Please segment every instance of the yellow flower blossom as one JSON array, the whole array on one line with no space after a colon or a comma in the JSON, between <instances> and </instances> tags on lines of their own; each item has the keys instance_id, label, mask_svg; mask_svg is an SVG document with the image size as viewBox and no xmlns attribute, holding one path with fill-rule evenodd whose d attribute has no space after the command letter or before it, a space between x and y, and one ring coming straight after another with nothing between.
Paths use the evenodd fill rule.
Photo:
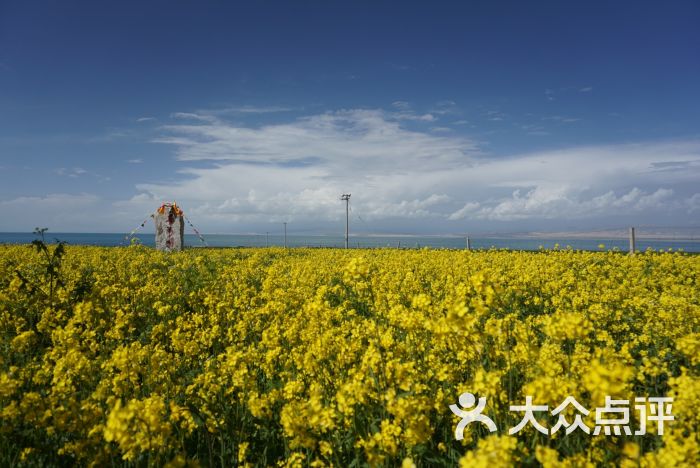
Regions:
<instances>
[{"instance_id":1,"label":"yellow flower blossom","mask_svg":"<svg viewBox=\"0 0 700 468\"><path fill-rule=\"evenodd\" d=\"M514 466L536 463L546 466L697 466L700 459L697 434L700 423L700 256L652 251L630 256L613 251L579 252L569 248L534 252L364 249L192 249L170 254L139 248L67 247L53 299L49 300L37 253L26 246L0 246L0 440L6 441L0 460L30 465L53 459L58 464L96 465L133 464L177 467L222 464L245 466L428 466L458 462L463 466ZM659 436L655 421L648 421L644 438L592 436L580 431L546 436L529 427L511 436L508 431L522 416L509 411L510 405L521 405L527 396L552 410L570 395L591 412L582 421L593 429L596 407L603 407L606 397L631 400L631 429L641 427L633 397L671 397L673 418ZM497 434L476 422L467 426L462 442L454 441L456 419L449 408L464 391L488 399L484 413L497 422ZM557 418L547 414L535 414L544 426L551 427ZM576 412L569 406L563 414L571 422Z\"/></svg>"}]
</instances>

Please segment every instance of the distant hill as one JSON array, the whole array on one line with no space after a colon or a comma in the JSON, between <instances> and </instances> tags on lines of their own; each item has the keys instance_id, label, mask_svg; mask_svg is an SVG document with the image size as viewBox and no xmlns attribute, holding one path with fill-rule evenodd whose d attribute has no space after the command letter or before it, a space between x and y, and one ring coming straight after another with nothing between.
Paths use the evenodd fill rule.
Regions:
<instances>
[{"instance_id":1,"label":"distant hill","mask_svg":"<svg viewBox=\"0 0 700 468\"><path fill-rule=\"evenodd\" d=\"M614 239L627 238L629 233L628 229L601 229L603 230L580 231L537 232L532 232L513 234L513 237L539 238L550 239L554 238L605 239ZM700 241L700 228L696 227L685 227L681 228L665 227L635 227L635 234L638 239L651 239L692 240L696 240Z\"/></svg>"}]
</instances>

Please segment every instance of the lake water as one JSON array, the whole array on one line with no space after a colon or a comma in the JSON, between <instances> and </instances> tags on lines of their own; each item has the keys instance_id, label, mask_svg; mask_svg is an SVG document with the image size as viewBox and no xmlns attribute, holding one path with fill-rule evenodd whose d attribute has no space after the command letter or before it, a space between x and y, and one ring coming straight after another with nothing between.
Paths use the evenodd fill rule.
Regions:
<instances>
[{"instance_id":1,"label":"lake water","mask_svg":"<svg viewBox=\"0 0 700 468\"><path fill-rule=\"evenodd\" d=\"M505 248L516 250L538 250L540 246L551 250L557 243L562 249L568 246L578 250L599 250L599 244L604 244L606 249L618 248L623 251L628 250L629 244L627 239L546 239L524 238L481 238L477 237L470 240L472 249ZM428 237L398 236L394 237L362 236L350 236L350 247L373 248L382 247L421 248L419 247L462 249L466 247L466 238L432 236ZM284 246L284 237L280 235L233 235L216 234L203 236L210 247L249 247ZM129 245L129 241L125 238L125 234L92 233L55 233L47 232L46 239L53 242L55 238L73 245L122 246ZM687 252L700 252L700 240L657 240L637 239L637 250L645 250L649 247L656 250L681 249ZM344 246L344 238L340 236L311 236L287 235L287 244L291 247L334 247L339 248ZM17 244L29 243L37 237L31 233L0 233L0 243ZM195 235L185 234L185 245L195 247L205 246ZM143 245L154 246L154 234L135 236Z\"/></svg>"}]
</instances>

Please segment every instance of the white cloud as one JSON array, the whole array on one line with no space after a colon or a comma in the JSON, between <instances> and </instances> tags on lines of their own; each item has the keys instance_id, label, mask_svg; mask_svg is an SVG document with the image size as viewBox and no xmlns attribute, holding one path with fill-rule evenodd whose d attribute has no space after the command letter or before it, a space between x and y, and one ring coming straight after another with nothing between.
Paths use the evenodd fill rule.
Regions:
<instances>
[{"instance_id":1,"label":"white cloud","mask_svg":"<svg viewBox=\"0 0 700 468\"><path fill-rule=\"evenodd\" d=\"M87 193L74 194L56 193L43 196L19 197L10 200L0 201L0 231L10 231L19 230L30 231L37 227L50 227L50 232L75 232L81 230L94 233L95 225L99 225L101 221L91 216L86 216L86 212L92 214L97 213L102 199L96 195Z\"/></svg>"},{"instance_id":2,"label":"white cloud","mask_svg":"<svg viewBox=\"0 0 700 468\"><path fill-rule=\"evenodd\" d=\"M609 216L671 211L680 218L695 207L687 192L700 177L700 141L672 142L583 147L498 158L485 157L476 142L457 135L405 129L401 113L367 109L339 111L305 117L283 124L247 128L221 121L165 126L167 133L156 141L175 146L177 158L187 165L181 171L183 179L173 184L146 183L137 187L160 199L186 200L198 217L217 222L253 223L291 219L322 222L342 219L343 212L338 197L342 192L353 192L352 205L365 219L400 218L442 219L446 230L454 221L470 222L563 219L593 219ZM200 167L189 167L186 163L197 161ZM485 115L500 116L498 110ZM424 200L435 200L439 201L426 205ZM544 132L533 127L530 132Z\"/></svg>"},{"instance_id":3,"label":"white cloud","mask_svg":"<svg viewBox=\"0 0 700 468\"><path fill-rule=\"evenodd\" d=\"M480 204L476 202L467 202L463 207L456 211L450 214L448 217L449 220L458 220L463 219L469 215L477 211L480 206Z\"/></svg>"},{"instance_id":4,"label":"white cloud","mask_svg":"<svg viewBox=\"0 0 700 468\"><path fill-rule=\"evenodd\" d=\"M213 161L225 161L255 165L285 165L287 170L297 166L305 166L307 162L318 162L324 169L326 177L336 177L335 170L348 167L377 169L382 167L386 171L398 171L418 164L429 167L438 164L461 164L469 154L477 154L477 145L470 140L462 137L441 137L402 128L399 122L405 117L376 110L347 110L301 118L288 124L270 125L256 128L236 126L220 120L209 124L185 125L181 124L162 127L170 134L157 138L155 142L176 145L178 159L184 161L208 160Z\"/></svg>"},{"instance_id":5,"label":"white cloud","mask_svg":"<svg viewBox=\"0 0 700 468\"><path fill-rule=\"evenodd\" d=\"M686 200L685 199L685 204L688 210L688 214L692 214L696 212L700 212L700 193L695 193L694 195Z\"/></svg>"},{"instance_id":6,"label":"white cloud","mask_svg":"<svg viewBox=\"0 0 700 468\"><path fill-rule=\"evenodd\" d=\"M78 167L72 168L59 168L54 171L60 176L65 176L73 178L76 178L83 175L89 173L85 169Z\"/></svg>"},{"instance_id":7,"label":"white cloud","mask_svg":"<svg viewBox=\"0 0 700 468\"><path fill-rule=\"evenodd\" d=\"M143 163L143 160L141 159L130 159L126 161L131 164L139 164Z\"/></svg>"},{"instance_id":8,"label":"white cloud","mask_svg":"<svg viewBox=\"0 0 700 468\"><path fill-rule=\"evenodd\" d=\"M487 120L492 121L504 121L507 116L507 115L499 111L494 110L490 110L485 113L485 116Z\"/></svg>"},{"instance_id":9,"label":"white cloud","mask_svg":"<svg viewBox=\"0 0 700 468\"><path fill-rule=\"evenodd\" d=\"M406 120L395 110L350 109L291 119L283 123L254 126L228 122L210 114L204 119L176 113L169 125L161 126L156 143L172 146L175 160L158 180L137 180L137 194L109 204L92 196L53 195L0 202L2 218L23 226L69 226L63 230L95 230L96 224L110 230L129 230L163 201L176 200L199 227L208 232L264 231L269 224L288 220L310 232L328 232L330 226L343 226L344 206L339 199L341 193L352 193L351 204L354 213L367 223L360 228L377 232L456 232L466 229L518 229L528 224L543 228L559 220L580 220L595 228L604 220L622 222L630 217L654 225L660 218L685 225L700 208L697 183L700 178L700 141L674 141L580 147L496 157L484 153L480 145L456 131L441 134L418 122ZM522 130L543 131L530 126Z\"/></svg>"},{"instance_id":10,"label":"white cloud","mask_svg":"<svg viewBox=\"0 0 700 468\"><path fill-rule=\"evenodd\" d=\"M588 86L579 89L579 92L590 92L594 89L590 86Z\"/></svg>"},{"instance_id":11,"label":"white cloud","mask_svg":"<svg viewBox=\"0 0 700 468\"><path fill-rule=\"evenodd\" d=\"M673 190L661 188L652 193L647 193L635 187L625 194L618 196L612 191L596 196L588 198L583 197L577 190L566 186L539 186L528 191L523 195L521 190L515 190L509 198L502 200L493 206L485 207L473 214L475 218L505 221L534 218L549 219L565 218L572 219L589 217L601 214L609 215L656 211L671 208L677 208L671 198L673 194Z\"/></svg>"},{"instance_id":12,"label":"white cloud","mask_svg":"<svg viewBox=\"0 0 700 468\"><path fill-rule=\"evenodd\" d=\"M398 109L403 110L407 110L411 107L409 102L405 101L397 100L392 103L392 106Z\"/></svg>"},{"instance_id":13,"label":"white cloud","mask_svg":"<svg viewBox=\"0 0 700 468\"><path fill-rule=\"evenodd\" d=\"M207 114L219 115L226 114L263 114L274 113L289 112L294 110L293 108L280 106L254 106L247 105L243 106L233 106L220 109L199 111L198 114L202 113Z\"/></svg>"},{"instance_id":14,"label":"white cloud","mask_svg":"<svg viewBox=\"0 0 700 468\"><path fill-rule=\"evenodd\" d=\"M177 112L170 115L173 118L177 119L194 120L208 122L215 122L216 118L210 115L199 113L181 112Z\"/></svg>"},{"instance_id":15,"label":"white cloud","mask_svg":"<svg viewBox=\"0 0 700 468\"><path fill-rule=\"evenodd\" d=\"M86 193L76 194L57 193L39 197L18 197L10 200L0 201L0 204L4 207L22 207L34 203L41 203L51 210L57 207L68 204L77 205L83 205L97 203L100 199L98 196Z\"/></svg>"},{"instance_id":16,"label":"white cloud","mask_svg":"<svg viewBox=\"0 0 700 468\"><path fill-rule=\"evenodd\" d=\"M418 114L412 111L400 111L402 112L397 112L392 115L394 119L401 120L408 120L428 122L432 122L438 119L432 114L428 113L422 114Z\"/></svg>"},{"instance_id":17,"label":"white cloud","mask_svg":"<svg viewBox=\"0 0 700 468\"><path fill-rule=\"evenodd\" d=\"M458 108L457 104L453 101L449 100L444 100L436 103L434 107L430 112L432 114L442 115L453 114L458 113Z\"/></svg>"},{"instance_id":18,"label":"white cloud","mask_svg":"<svg viewBox=\"0 0 700 468\"><path fill-rule=\"evenodd\" d=\"M555 116L545 117L542 118L542 120L548 120L561 122L566 123L571 123L580 121L581 119L577 118L567 117L556 115Z\"/></svg>"},{"instance_id":19,"label":"white cloud","mask_svg":"<svg viewBox=\"0 0 700 468\"><path fill-rule=\"evenodd\" d=\"M438 212L433 212L430 208L438 206L450 200L449 196L442 194L432 194L427 197L422 199L402 200L399 202L393 202L385 200L368 200L364 205L365 218L369 220L391 217L410 218L427 218L441 216Z\"/></svg>"}]
</instances>

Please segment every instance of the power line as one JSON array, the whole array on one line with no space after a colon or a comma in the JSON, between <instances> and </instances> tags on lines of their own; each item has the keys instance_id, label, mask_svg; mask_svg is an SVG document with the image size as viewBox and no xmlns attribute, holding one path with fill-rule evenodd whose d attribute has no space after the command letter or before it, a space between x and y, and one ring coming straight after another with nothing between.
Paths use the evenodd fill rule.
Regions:
<instances>
[{"instance_id":1,"label":"power line","mask_svg":"<svg viewBox=\"0 0 700 468\"><path fill-rule=\"evenodd\" d=\"M365 225L368 230L370 227L360 215L351 207L350 208L350 213L351 213L361 222Z\"/></svg>"}]
</instances>

